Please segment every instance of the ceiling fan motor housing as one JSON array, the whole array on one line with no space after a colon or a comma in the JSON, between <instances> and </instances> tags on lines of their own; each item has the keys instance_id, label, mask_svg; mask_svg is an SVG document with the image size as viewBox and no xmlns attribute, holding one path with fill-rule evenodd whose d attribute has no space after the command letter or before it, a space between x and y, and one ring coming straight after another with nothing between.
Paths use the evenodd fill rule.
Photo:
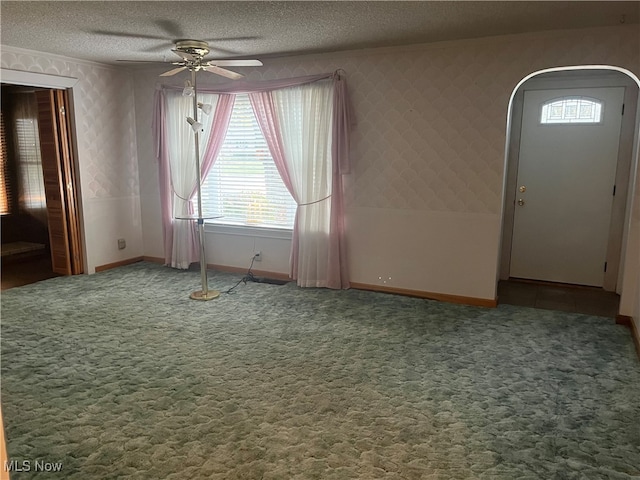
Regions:
<instances>
[{"instance_id":1,"label":"ceiling fan motor housing","mask_svg":"<svg viewBox=\"0 0 640 480\"><path fill-rule=\"evenodd\" d=\"M176 42L176 50L195 56L199 57L203 57L208 54L210 50L207 42L192 40L183 40Z\"/></svg>"}]
</instances>

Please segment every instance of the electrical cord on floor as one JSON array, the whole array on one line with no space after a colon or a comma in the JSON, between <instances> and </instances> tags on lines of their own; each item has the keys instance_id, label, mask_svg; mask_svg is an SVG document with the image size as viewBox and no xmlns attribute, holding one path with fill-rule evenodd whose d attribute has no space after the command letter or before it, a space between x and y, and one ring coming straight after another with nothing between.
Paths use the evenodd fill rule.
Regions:
<instances>
[{"instance_id":1,"label":"electrical cord on floor","mask_svg":"<svg viewBox=\"0 0 640 480\"><path fill-rule=\"evenodd\" d=\"M245 286L248 281L255 281L255 277L253 273L252 274L252 269L254 262L256 258L255 254L251 261L251 263L248 269L247 274L241 279L233 286L227 290L221 293L229 294L233 293L233 290L237 287L238 287L240 283L244 283L245 284Z\"/></svg>"}]
</instances>

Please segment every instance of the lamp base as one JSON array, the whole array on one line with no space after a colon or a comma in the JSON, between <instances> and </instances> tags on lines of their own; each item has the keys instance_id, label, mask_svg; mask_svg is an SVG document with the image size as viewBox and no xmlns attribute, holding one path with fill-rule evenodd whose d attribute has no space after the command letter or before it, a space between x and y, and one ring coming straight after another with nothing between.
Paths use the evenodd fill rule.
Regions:
<instances>
[{"instance_id":1,"label":"lamp base","mask_svg":"<svg viewBox=\"0 0 640 480\"><path fill-rule=\"evenodd\" d=\"M220 296L220 292L215 290L208 290L205 295L205 293L201 290L199 291L195 291L190 294L190 298L194 300L208 301L219 297Z\"/></svg>"}]
</instances>

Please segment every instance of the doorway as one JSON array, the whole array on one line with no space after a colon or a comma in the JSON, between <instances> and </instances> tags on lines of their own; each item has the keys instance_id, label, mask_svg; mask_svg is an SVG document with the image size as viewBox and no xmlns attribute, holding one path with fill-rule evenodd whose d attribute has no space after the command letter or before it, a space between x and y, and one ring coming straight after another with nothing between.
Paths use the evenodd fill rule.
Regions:
<instances>
[{"instance_id":1,"label":"doorway","mask_svg":"<svg viewBox=\"0 0 640 480\"><path fill-rule=\"evenodd\" d=\"M83 267L77 210L78 204L75 169L72 153L71 125L68 119L69 101L67 90L8 85L2 84L2 191L0 197L2 208L2 289L9 288L56 276L83 273Z\"/></svg>"},{"instance_id":2,"label":"doorway","mask_svg":"<svg viewBox=\"0 0 640 480\"><path fill-rule=\"evenodd\" d=\"M519 279L596 287L615 292L618 283L629 182L638 88L631 78L618 71L584 69L541 74L523 83L514 95L511 119L512 130L508 151L500 276L500 280Z\"/></svg>"},{"instance_id":3,"label":"doorway","mask_svg":"<svg viewBox=\"0 0 640 480\"><path fill-rule=\"evenodd\" d=\"M601 87L584 89L525 90L524 97L517 179L517 198L514 216L510 269L510 277L599 287L603 287L617 163L624 87Z\"/></svg>"}]
</instances>

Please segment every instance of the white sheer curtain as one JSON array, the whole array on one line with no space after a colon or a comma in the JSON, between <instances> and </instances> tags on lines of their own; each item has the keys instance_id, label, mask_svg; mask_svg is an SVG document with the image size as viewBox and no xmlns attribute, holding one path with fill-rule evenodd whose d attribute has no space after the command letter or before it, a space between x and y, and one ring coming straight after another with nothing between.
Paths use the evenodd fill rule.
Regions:
<instances>
[{"instance_id":1,"label":"white sheer curtain","mask_svg":"<svg viewBox=\"0 0 640 480\"><path fill-rule=\"evenodd\" d=\"M171 262L171 267L186 269L192 263L198 261L197 238L195 234L195 222L190 220L179 220L179 218L193 216L192 194L197 182L197 175L195 153L195 135L186 118L193 117L193 98L183 96L179 90L175 92L166 92L166 105L167 144L173 194L173 236ZM198 120L203 126L203 131L199 133L199 147L201 162L212 131L213 115L205 115L199 110ZM217 103L219 96L215 94L198 93L198 101L212 105L212 111L216 110Z\"/></svg>"},{"instance_id":2,"label":"white sheer curtain","mask_svg":"<svg viewBox=\"0 0 640 480\"><path fill-rule=\"evenodd\" d=\"M350 172L349 145L350 130L354 123L344 71L302 77L256 82L240 80L221 85L207 85L200 87L200 92L221 95L216 108L216 133L212 136L207 156L214 160L226 132L235 94L249 93L257 118L283 181L298 204L291 253L291 274L300 286L338 288L349 288L342 190L342 177ZM154 104L153 129L156 155L158 160L166 264L176 265L169 254L174 251L173 242L173 206L169 193L173 188L168 144L167 109L164 94L175 87L157 89Z\"/></svg>"},{"instance_id":3,"label":"white sheer curtain","mask_svg":"<svg viewBox=\"0 0 640 480\"><path fill-rule=\"evenodd\" d=\"M279 123L287 171L292 186L294 198L298 204L296 224L294 234L294 245L292 259L292 270L295 274L299 285L305 287L327 287L330 276L329 270L332 194L332 139L334 86L332 81L327 80L271 91Z\"/></svg>"}]
</instances>

